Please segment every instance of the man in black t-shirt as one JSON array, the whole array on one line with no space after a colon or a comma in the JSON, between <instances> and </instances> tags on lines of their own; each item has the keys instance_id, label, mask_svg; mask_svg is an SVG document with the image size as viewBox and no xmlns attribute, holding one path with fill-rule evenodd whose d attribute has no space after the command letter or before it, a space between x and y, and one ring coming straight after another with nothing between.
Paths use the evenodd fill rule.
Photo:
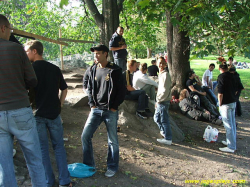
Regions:
<instances>
[{"instance_id":1,"label":"man in black t-shirt","mask_svg":"<svg viewBox=\"0 0 250 187\"><path fill-rule=\"evenodd\" d=\"M83 149L83 163L94 168L95 166L93 151L92 142L93 135L102 122L106 124L108 139L107 170L105 174L106 177L110 177L114 176L118 169L119 161L119 146L117 132L118 106L123 102L125 95L125 86L122 75L122 71L120 67L112 62L108 62L107 58L109 50L107 46L103 45L99 45L90 49L94 54L96 64L90 67L88 75L88 82L84 85L87 85L87 92L91 111L86 122L82 133L81 138Z\"/></svg>"},{"instance_id":2,"label":"man in black t-shirt","mask_svg":"<svg viewBox=\"0 0 250 187\"><path fill-rule=\"evenodd\" d=\"M34 64L32 64L36 74L38 80L38 84L35 88L35 116L42 152L43 164L45 169L45 173L47 182L47 186L53 186L55 182L55 178L50 160L49 153L49 149L48 136L47 131L49 131L51 142L55 153L59 175L59 186L72 186L68 169L67 164L66 152L64 147L63 134L63 130L62 121L60 116L61 108L62 107L67 94L67 85L59 68L43 59L43 46L41 42L34 40L25 43L25 50L29 59ZM61 91L60 98L58 97L59 93L59 88Z\"/></svg>"},{"instance_id":3,"label":"man in black t-shirt","mask_svg":"<svg viewBox=\"0 0 250 187\"><path fill-rule=\"evenodd\" d=\"M114 63L118 65L118 66L122 68L122 71L125 71L127 67L126 68L127 60L127 56L128 54L127 49L127 45L124 38L123 37L124 28L119 26L116 31L112 36L112 37L109 42L109 47L113 54L114 59Z\"/></svg>"},{"instance_id":4,"label":"man in black t-shirt","mask_svg":"<svg viewBox=\"0 0 250 187\"><path fill-rule=\"evenodd\" d=\"M226 141L222 141L222 144L226 145L228 147L219 148L220 151L233 153L236 149L236 126L235 117L236 97L237 85L233 74L228 71L228 67L225 63L225 65L221 65L220 64L219 69L221 73L218 77L218 93L219 109L225 129L226 129Z\"/></svg>"},{"instance_id":5,"label":"man in black t-shirt","mask_svg":"<svg viewBox=\"0 0 250 187\"><path fill-rule=\"evenodd\" d=\"M159 69L157 65L156 64L156 60L152 60L151 63L152 65L148 67L148 75L151 76L158 76L157 73L159 73Z\"/></svg>"}]
</instances>

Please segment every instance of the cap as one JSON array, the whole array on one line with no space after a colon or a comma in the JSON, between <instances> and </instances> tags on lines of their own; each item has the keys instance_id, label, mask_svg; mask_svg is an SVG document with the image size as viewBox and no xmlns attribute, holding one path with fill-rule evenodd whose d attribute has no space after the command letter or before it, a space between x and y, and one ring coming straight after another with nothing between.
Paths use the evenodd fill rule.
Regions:
<instances>
[{"instance_id":1,"label":"cap","mask_svg":"<svg viewBox=\"0 0 250 187\"><path fill-rule=\"evenodd\" d=\"M96 49L96 51L100 51L109 52L109 48L106 46L102 44L91 48L90 49L93 53Z\"/></svg>"}]
</instances>

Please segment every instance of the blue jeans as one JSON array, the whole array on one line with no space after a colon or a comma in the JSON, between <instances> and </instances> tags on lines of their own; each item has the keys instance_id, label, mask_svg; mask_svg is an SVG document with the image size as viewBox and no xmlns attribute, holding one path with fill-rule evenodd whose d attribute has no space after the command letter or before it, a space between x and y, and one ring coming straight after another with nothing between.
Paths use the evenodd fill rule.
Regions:
<instances>
[{"instance_id":1,"label":"blue jeans","mask_svg":"<svg viewBox=\"0 0 250 187\"><path fill-rule=\"evenodd\" d=\"M109 110L103 110L96 108L92 108L87 120L81 136L82 143L83 149L83 163L89 166L95 167L94 157L93 152L92 141L93 135L101 123L104 122L106 126L107 130L108 138L108 146L107 165L108 169L113 170L111 171L116 171L118 170L119 160L119 146L117 132L117 127L118 111L114 112L113 112Z\"/></svg>"},{"instance_id":2,"label":"blue jeans","mask_svg":"<svg viewBox=\"0 0 250 187\"><path fill-rule=\"evenodd\" d=\"M231 103L229 104L225 104L219 107L219 109L222 119L224 126L226 130L226 140L228 145L228 149L229 148L233 150L236 150L236 128L235 115L235 111L236 103Z\"/></svg>"},{"instance_id":3,"label":"blue jeans","mask_svg":"<svg viewBox=\"0 0 250 187\"><path fill-rule=\"evenodd\" d=\"M169 110L170 101L166 101L159 103L157 101L157 107L155 111L154 118L155 124L156 122L158 126L160 130L160 131L164 131L165 139L168 140L172 140L172 132L170 123L169 118L169 114L168 110Z\"/></svg>"},{"instance_id":4,"label":"blue jeans","mask_svg":"<svg viewBox=\"0 0 250 187\"><path fill-rule=\"evenodd\" d=\"M127 68L127 59L123 58L117 58L119 59L114 59L114 63L120 67L122 68L122 72L126 70Z\"/></svg>"},{"instance_id":5,"label":"blue jeans","mask_svg":"<svg viewBox=\"0 0 250 187\"><path fill-rule=\"evenodd\" d=\"M138 101L138 104L137 111L145 111L146 108L148 108L148 96L147 96L145 91L143 90L136 90L128 92L128 94L126 94L125 99L126 100L134 100Z\"/></svg>"},{"instance_id":6,"label":"blue jeans","mask_svg":"<svg viewBox=\"0 0 250 187\"><path fill-rule=\"evenodd\" d=\"M216 87L218 83L217 81L212 81L213 87L213 92Z\"/></svg>"},{"instance_id":7,"label":"blue jeans","mask_svg":"<svg viewBox=\"0 0 250 187\"><path fill-rule=\"evenodd\" d=\"M4 111L0 111L0 186L9 187L17 187L17 182L15 178L14 166L13 161L13 137L15 136L19 143L22 149L26 162L29 172L31 178L31 182L33 187L45 187L46 185L45 173L44 168L42 164L42 156L39 141L35 120L32 111L31 107L27 107L19 109Z\"/></svg>"},{"instance_id":8,"label":"blue jeans","mask_svg":"<svg viewBox=\"0 0 250 187\"><path fill-rule=\"evenodd\" d=\"M214 105L217 106L218 100L213 91L214 90L212 90L209 88L205 86L201 87L203 88L205 92L209 95Z\"/></svg>"},{"instance_id":9,"label":"blue jeans","mask_svg":"<svg viewBox=\"0 0 250 187\"><path fill-rule=\"evenodd\" d=\"M49 154L49 144L48 133L49 133L52 144L53 149L55 153L58 171L59 173L59 184L61 185L65 185L70 183L71 182L70 177L69 170L68 172L66 153L64 146L63 133L63 128L60 115L55 119L53 120L37 116L35 117L37 125L37 129L40 141L40 147L41 145L43 164L45 169L45 173L47 181L47 186L53 186L55 182L55 178L52 167Z\"/></svg>"}]
</instances>

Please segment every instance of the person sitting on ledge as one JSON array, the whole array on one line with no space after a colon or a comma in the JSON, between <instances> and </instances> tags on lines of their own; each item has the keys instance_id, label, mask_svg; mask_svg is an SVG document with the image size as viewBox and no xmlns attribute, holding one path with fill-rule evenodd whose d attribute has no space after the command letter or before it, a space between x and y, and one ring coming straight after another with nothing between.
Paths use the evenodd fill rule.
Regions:
<instances>
[{"instance_id":1,"label":"person sitting on ledge","mask_svg":"<svg viewBox=\"0 0 250 187\"><path fill-rule=\"evenodd\" d=\"M158 89L158 84L154 81L149 78L146 73L147 71L147 65L146 63L142 63L140 66L139 71L135 72L133 78L133 87L137 90L144 90L150 99L151 100L150 102L154 104L155 104L156 92L157 87Z\"/></svg>"},{"instance_id":2,"label":"person sitting on ledge","mask_svg":"<svg viewBox=\"0 0 250 187\"><path fill-rule=\"evenodd\" d=\"M135 60L129 60L127 63L127 70L123 72L124 80L126 81L125 86L126 84L127 92L125 98L125 100L137 100L138 102L138 107L136 113L137 116L143 119L147 119L149 114L151 114L151 112L148 107L148 96L147 96L145 91L143 90L136 90L133 86L133 81L132 83L133 77L133 72L135 72L137 67L137 64Z\"/></svg>"}]
</instances>

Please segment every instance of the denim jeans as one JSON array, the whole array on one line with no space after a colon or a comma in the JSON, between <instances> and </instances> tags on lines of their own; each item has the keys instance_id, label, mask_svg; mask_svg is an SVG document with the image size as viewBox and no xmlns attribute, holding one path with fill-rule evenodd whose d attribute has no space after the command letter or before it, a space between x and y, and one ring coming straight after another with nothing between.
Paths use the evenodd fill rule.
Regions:
<instances>
[{"instance_id":1,"label":"denim jeans","mask_svg":"<svg viewBox=\"0 0 250 187\"><path fill-rule=\"evenodd\" d=\"M158 126L160 130L160 131L164 131L165 139L168 140L172 140L172 132L170 123L169 118L169 114L168 110L169 110L170 101L166 101L159 103L157 101L157 107L155 111L154 118L155 124L156 122Z\"/></svg>"},{"instance_id":2,"label":"denim jeans","mask_svg":"<svg viewBox=\"0 0 250 187\"><path fill-rule=\"evenodd\" d=\"M236 150L236 128L235 115L235 111L236 103L232 103L228 104L225 104L219 107L220 112L224 126L226 130L226 140L228 145L228 149L229 148L233 150Z\"/></svg>"},{"instance_id":3,"label":"denim jeans","mask_svg":"<svg viewBox=\"0 0 250 187\"><path fill-rule=\"evenodd\" d=\"M114 59L114 63L120 67L122 68L122 72L126 70L127 70L127 59L121 58L117 58L119 59Z\"/></svg>"},{"instance_id":4,"label":"denim jeans","mask_svg":"<svg viewBox=\"0 0 250 187\"><path fill-rule=\"evenodd\" d=\"M216 87L218 83L217 81L212 81L213 87L213 92Z\"/></svg>"},{"instance_id":5,"label":"denim jeans","mask_svg":"<svg viewBox=\"0 0 250 187\"><path fill-rule=\"evenodd\" d=\"M47 182L47 187L52 186L53 186L55 182L55 178L52 167L49 154L49 145L48 132L50 137L53 149L54 150L59 174L59 184L62 185L68 184L71 182L70 177L69 170L68 172L66 153L64 146L63 133L63 128L60 115L55 119L53 120L37 116L35 117L37 125L37 129L39 137L42 154L43 164L45 169L45 173Z\"/></svg>"},{"instance_id":6,"label":"denim jeans","mask_svg":"<svg viewBox=\"0 0 250 187\"><path fill-rule=\"evenodd\" d=\"M46 185L45 173L44 168L42 164L42 156L39 141L35 120L32 111L31 107L27 107L19 109L4 111L0 111L0 186L9 187L17 187L17 182L15 178L14 166L13 161L13 137L15 136L19 143L22 149L26 162L29 172L31 178L31 182L33 187L45 187Z\"/></svg>"},{"instance_id":7,"label":"denim jeans","mask_svg":"<svg viewBox=\"0 0 250 187\"><path fill-rule=\"evenodd\" d=\"M118 111L114 112L113 112L109 110L103 110L96 108L92 108L87 120L81 136L82 143L83 149L83 163L89 166L95 167L94 157L93 152L92 141L93 135L101 123L104 122L106 126L107 130L108 140L108 146L107 165L108 169L113 170L111 171L116 171L118 170L119 160L119 146L117 132L117 125Z\"/></svg>"},{"instance_id":8,"label":"denim jeans","mask_svg":"<svg viewBox=\"0 0 250 187\"><path fill-rule=\"evenodd\" d=\"M135 91L130 91L127 95L126 93L125 100L134 100L138 101L138 104L137 111L145 111L146 108L148 108L148 98L145 91L143 90L133 90Z\"/></svg>"},{"instance_id":9,"label":"denim jeans","mask_svg":"<svg viewBox=\"0 0 250 187\"><path fill-rule=\"evenodd\" d=\"M156 97L156 93L155 88L157 88L153 85L146 84L145 86L140 89L143 90L144 90L149 98L154 101L155 101Z\"/></svg>"},{"instance_id":10,"label":"denim jeans","mask_svg":"<svg viewBox=\"0 0 250 187\"><path fill-rule=\"evenodd\" d=\"M215 106L217 106L218 100L213 91L213 90L205 86L202 87L207 94L208 94L212 101Z\"/></svg>"}]
</instances>

